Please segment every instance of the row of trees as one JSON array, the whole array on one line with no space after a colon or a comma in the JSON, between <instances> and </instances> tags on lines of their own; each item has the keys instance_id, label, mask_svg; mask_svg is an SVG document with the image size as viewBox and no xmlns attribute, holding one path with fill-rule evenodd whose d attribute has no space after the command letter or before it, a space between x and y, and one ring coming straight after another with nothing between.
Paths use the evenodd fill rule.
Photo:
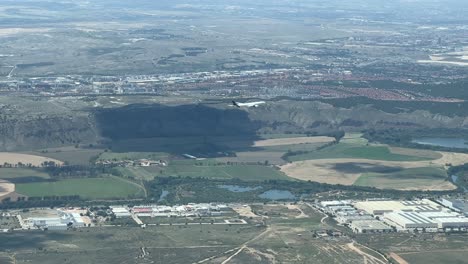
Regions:
<instances>
[{"instance_id":1,"label":"row of trees","mask_svg":"<svg viewBox=\"0 0 468 264\"><path fill-rule=\"evenodd\" d=\"M45 170L51 177L56 178L63 178L78 177L82 178L93 177L102 177L102 175L108 174L116 176L122 176L120 172L116 168L107 166L83 165L68 165L70 166L52 167L46 167Z\"/></svg>"}]
</instances>

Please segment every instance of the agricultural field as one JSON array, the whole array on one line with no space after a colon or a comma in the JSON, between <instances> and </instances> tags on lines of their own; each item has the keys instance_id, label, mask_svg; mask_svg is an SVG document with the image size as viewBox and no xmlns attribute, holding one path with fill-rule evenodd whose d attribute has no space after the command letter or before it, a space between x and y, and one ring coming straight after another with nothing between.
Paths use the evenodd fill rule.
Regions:
<instances>
[{"instance_id":1,"label":"agricultural field","mask_svg":"<svg viewBox=\"0 0 468 264\"><path fill-rule=\"evenodd\" d=\"M268 161L269 164L282 165L286 163L282 156L289 152L298 152L296 151L309 152L314 151L318 148L330 142L334 141L335 138L318 136L316 137L306 137L303 135L298 135L280 134L278 135L274 134L269 136L272 138L269 138L255 141L247 150L244 148L236 149L236 157L224 157L215 159L221 162L263 162Z\"/></svg>"},{"instance_id":2,"label":"agricultural field","mask_svg":"<svg viewBox=\"0 0 468 264\"><path fill-rule=\"evenodd\" d=\"M197 152L222 151L229 150L233 148L238 149L248 149L254 144L255 138L243 136L236 137L234 136L209 136L205 137L197 136L187 136L185 137L166 137L144 138L134 139L116 140L112 142L111 146L113 153L144 152L159 152L179 154L189 153L189 154Z\"/></svg>"},{"instance_id":3,"label":"agricultural field","mask_svg":"<svg viewBox=\"0 0 468 264\"><path fill-rule=\"evenodd\" d=\"M83 198L90 199L102 199L138 197L141 197L145 195L144 188L135 183L115 177L106 177L104 178L91 178L67 179L49 182L23 183L16 185L16 191L17 193L31 197L56 196L78 195Z\"/></svg>"},{"instance_id":4,"label":"agricultural field","mask_svg":"<svg viewBox=\"0 0 468 264\"><path fill-rule=\"evenodd\" d=\"M13 165L21 163L25 165L30 164L33 166L41 166L42 163L47 162L53 161L57 164L62 164L63 162L59 160L46 157L42 156L26 154L19 153L1 152L0 153L0 165L9 164Z\"/></svg>"},{"instance_id":5,"label":"agricultural field","mask_svg":"<svg viewBox=\"0 0 468 264\"><path fill-rule=\"evenodd\" d=\"M449 235L441 234L386 234L384 235L369 236L361 235L357 236L357 241L374 249L377 249L393 259L399 260L399 263L413 263L417 264L446 263L466 263L468 245L466 242L468 237L467 234L453 234Z\"/></svg>"},{"instance_id":6,"label":"agricultural field","mask_svg":"<svg viewBox=\"0 0 468 264\"><path fill-rule=\"evenodd\" d=\"M4 180L0 180L0 198L2 198L2 199L8 195L14 192L15 190L15 184L12 183L8 181Z\"/></svg>"},{"instance_id":7,"label":"agricultural field","mask_svg":"<svg viewBox=\"0 0 468 264\"><path fill-rule=\"evenodd\" d=\"M323 183L366 186L380 188L407 190L452 190L456 188L449 180L446 172L447 164L462 164L468 160L468 154L393 147L379 144L371 144L357 135L347 135L340 143L323 148L293 155L286 156L291 162L281 166L281 170L290 177L302 180L309 180Z\"/></svg>"},{"instance_id":8,"label":"agricultural field","mask_svg":"<svg viewBox=\"0 0 468 264\"><path fill-rule=\"evenodd\" d=\"M162 175L160 167L118 167L117 170L125 177L129 177L141 180L152 180L156 177Z\"/></svg>"},{"instance_id":9,"label":"agricultural field","mask_svg":"<svg viewBox=\"0 0 468 264\"><path fill-rule=\"evenodd\" d=\"M321 159L317 160L300 161L288 164L281 167L283 172L290 177L302 180L308 180L325 183L333 184L373 186L379 188L416 189L447 190L455 189L455 187L451 182L446 181L447 177L443 166L427 161L405 162L385 161L362 159Z\"/></svg>"},{"instance_id":10,"label":"agricultural field","mask_svg":"<svg viewBox=\"0 0 468 264\"><path fill-rule=\"evenodd\" d=\"M53 159L57 159L62 161L70 165L88 165L92 159L100 155L104 151L103 149L85 148L77 148L73 146L68 146L70 147L53 148L37 150L35 151L25 152L25 154L39 155Z\"/></svg>"},{"instance_id":11,"label":"agricultural field","mask_svg":"<svg viewBox=\"0 0 468 264\"><path fill-rule=\"evenodd\" d=\"M447 180L447 173L443 168L427 167L421 168L410 168L395 172L383 173L363 173L354 183L354 185L363 186L370 186L383 189L413 190L414 186L419 186L415 189L422 190L451 190L457 188Z\"/></svg>"},{"instance_id":12,"label":"agricultural field","mask_svg":"<svg viewBox=\"0 0 468 264\"><path fill-rule=\"evenodd\" d=\"M116 160L114 161L129 160L148 159L155 160L166 159L170 156L169 155L168 153L158 152L126 152L122 153L114 152L104 152L99 155L99 156L97 160Z\"/></svg>"},{"instance_id":13,"label":"agricultural field","mask_svg":"<svg viewBox=\"0 0 468 264\"><path fill-rule=\"evenodd\" d=\"M250 151L236 152L236 157L228 157L216 158L217 161L224 162L237 162L241 163L250 162L259 162L263 163L267 160L269 164L281 165L285 163L285 162L282 158L285 152L281 151L259 150L257 151Z\"/></svg>"},{"instance_id":14,"label":"agricultural field","mask_svg":"<svg viewBox=\"0 0 468 264\"><path fill-rule=\"evenodd\" d=\"M409 263L414 264L447 263L462 264L467 262L468 257L468 253L466 248L462 249L455 250L449 249L442 251L419 252L403 253L398 254L400 258L401 258Z\"/></svg>"},{"instance_id":15,"label":"agricultural field","mask_svg":"<svg viewBox=\"0 0 468 264\"><path fill-rule=\"evenodd\" d=\"M319 143L327 143L335 141L335 138L323 136L317 136L315 137L296 137L280 138L266 139L262 140L258 140L254 142L254 147L267 147L271 146L292 145L300 144Z\"/></svg>"},{"instance_id":16,"label":"agricultural field","mask_svg":"<svg viewBox=\"0 0 468 264\"><path fill-rule=\"evenodd\" d=\"M338 144L324 148L324 149L303 154L296 155L288 157L288 160L293 162L298 161L320 159L343 159L347 158L364 159L378 160L395 161L414 161L427 160L431 158L417 156L407 155L392 152L387 146L373 145L367 145L344 143L340 143Z\"/></svg>"},{"instance_id":17,"label":"agricultural field","mask_svg":"<svg viewBox=\"0 0 468 264\"><path fill-rule=\"evenodd\" d=\"M195 177L218 178L228 179L237 178L249 181L261 181L271 179L277 179L288 180L288 177L278 170L270 166L258 165L217 165L204 163L201 165L192 164L189 162L176 162L163 169L163 175L170 176Z\"/></svg>"},{"instance_id":18,"label":"agricultural field","mask_svg":"<svg viewBox=\"0 0 468 264\"><path fill-rule=\"evenodd\" d=\"M47 179L51 177L46 173L38 169L26 168L0 168L0 179L7 179L10 181L16 182L21 181L24 179L29 179L38 178Z\"/></svg>"}]
</instances>

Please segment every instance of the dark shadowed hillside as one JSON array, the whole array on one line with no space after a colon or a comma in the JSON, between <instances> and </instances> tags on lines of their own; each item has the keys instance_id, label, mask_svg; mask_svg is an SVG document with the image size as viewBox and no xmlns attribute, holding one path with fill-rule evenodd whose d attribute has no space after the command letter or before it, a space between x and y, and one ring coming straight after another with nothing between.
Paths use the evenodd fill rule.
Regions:
<instances>
[{"instance_id":1,"label":"dark shadowed hillside","mask_svg":"<svg viewBox=\"0 0 468 264\"><path fill-rule=\"evenodd\" d=\"M163 106L165 105L133 105L115 109L109 109L97 111L95 115L97 126L100 130L101 136L115 140L138 138L165 137L211 136L255 136L258 129L261 127L260 122L251 121L247 112L235 109L222 110L201 105Z\"/></svg>"}]
</instances>

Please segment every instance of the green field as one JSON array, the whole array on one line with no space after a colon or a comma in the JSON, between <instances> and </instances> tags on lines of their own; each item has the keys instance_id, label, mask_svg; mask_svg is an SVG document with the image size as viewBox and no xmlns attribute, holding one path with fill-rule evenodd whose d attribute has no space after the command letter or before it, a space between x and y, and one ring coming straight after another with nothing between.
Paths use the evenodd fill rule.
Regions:
<instances>
[{"instance_id":1,"label":"green field","mask_svg":"<svg viewBox=\"0 0 468 264\"><path fill-rule=\"evenodd\" d=\"M61 180L54 182L44 182L32 183L16 184L16 190L18 193L32 197L53 196L57 196L78 195L83 198L90 199L105 199L118 198L141 197L145 194L143 188L133 183L117 178L112 178L93 178L71 179Z\"/></svg>"},{"instance_id":2,"label":"green field","mask_svg":"<svg viewBox=\"0 0 468 264\"><path fill-rule=\"evenodd\" d=\"M252 137L238 136L240 137L230 136L209 136L205 137L199 136L188 136L186 137L159 137L151 138L129 139L117 141L113 141L111 146L114 153L143 152L162 152L180 154L198 152L208 152L213 151L215 147L217 151L224 151L232 148L241 149L245 149L251 147L256 139Z\"/></svg>"},{"instance_id":3,"label":"green field","mask_svg":"<svg viewBox=\"0 0 468 264\"><path fill-rule=\"evenodd\" d=\"M467 249L461 249L457 250L449 250L438 252L420 252L400 254L400 257L412 264L437 264L441 263L460 264L466 264L468 257L468 253Z\"/></svg>"},{"instance_id":4,"label":"green field","mask_svg":"<svg viewBox=\"0 0 468 264\"><path fill-rule=\"evenodd\" d=\"M288 160L293 161L298 161L318 159L350 158L355 158L376 160L395 161L413 161L430 160L429 158L414 156L404 155L392 153L387 146L379 146L365 145L349 143L340 143L320 150L292 156L288 157Z\"/></svg>"},{"instance_id":5,"label":"green field","mask_svg":"<svg viewBox=\"0 0 468 264\"><path fill-rule=\"evenodd\" d=\"M357 235L357 241L381 252L386 253L394 252L402 258L412 264L425 264L454 263L467 263L468 251L467 239L468 237L466 233L462 234L453 234L449 235L445 234L395 234L377 235L379 236Z\"/></svg>"},{"instance_id":6,"label":"green field","mask_svg":"<svg viewBox=\"0 0 468 264\"><path fill-rule=\"evenodd\" d=\"M419 168L414 168L402 169L401 171L384 173L365 173L360 176L354 183L354 185L381 188L395 189L404 188L411 186L424 185L431 185L431 183L437 184L443 181L447 178L447 173L443 168L427 167L423 167Z\"/></svg>"},{"instance_id":7,"label":"green field","mask_svg":"<svg viewBox=\"0 0 468 264\"><path fill-rule=\"evenodd\" d=\"M305 137L308 135L304 134L260 134L259 137L263 139L269 139L286 138L301 137Z\"/></svg>"},{"instance_id":8,"label":"green field","mask_svg":"<svg viewBox=\"0 0 468 264\"><path fill-rule=\"evenodd\" d=\"M147 180L151 180L158 176L160 176L162 168L158 167L118 167L117 170L123 175L127 177L132 177L136 179Z\"/></svg>"},{"instance_id":9,"label":"green field","mask_svg":"<svg viewBox=\"0 0 468 264\"><path fill-rule=\"evenodd\" d=\"M317 149L318 147L322 146L327 143L304 143L302 144L281 145L275 146L270 146L258 147L258 149L261 149L267 151L276 151L280 152L285 153L289 151L313 151Z\"/></svg>"},{"instance_id":10,"label":"green field","mask_svg":"<svg viewBox=\"0 0 468 264\"><path fill-rule=\"evenodd\" d=\"M158 160L163 159L167 159L169 155L169 154L161 152L127 152L123 153L113 152L104 152L99 156L98 160L130 160L147 159Z\"/></svg>"},{"instance_id":11,"label":"green field","mask_svg":"<svg viewBox=\"0 0 468 264\"><path fill-rule=\"evenodd\" d=\"M286 180L290 179L281 172L269 166L255 165L216 165L216 162L212 160L206 160L201 163L201 165L195 165L198 163L191 160L181 160L179 161L175 161L166 168L163 169L163 175L168 176L195 177L218 178L228 179L233 178L237 178L249 181L261 181L271 179L281 179Z\"/></svg>"},{"instance_id":12,"label":"green field","mask_svg":"<svg viewBox=\"0 0 468 264\"><path fill-rule=\"evenodd\" d=\"M291 179L281 172L270 166L256 165L215 165L216 162L209 160L203 161L203 165L196 165L196 162L189 160L179 160L177 161L173 161L168 167L141 167L119 168L119 171L123 173L124 176L131 176L138 179L152 179L159 176L188 177L192 177L194 178L201 177L217 179L229 179L236 178L248 181L279 180L289 180Z\"/></svg>"},{"instance_id":13,"label":"green field","mask_svg":"<svg viewBox=\"0 0 468 264\"><path fill-rule=\"evenodd\" d=\"M34 177L45 178L49 178L48 174L39 170L27 168L0 168L0 179L8 179L23 178Z\"/></svg>"}]
</instances>

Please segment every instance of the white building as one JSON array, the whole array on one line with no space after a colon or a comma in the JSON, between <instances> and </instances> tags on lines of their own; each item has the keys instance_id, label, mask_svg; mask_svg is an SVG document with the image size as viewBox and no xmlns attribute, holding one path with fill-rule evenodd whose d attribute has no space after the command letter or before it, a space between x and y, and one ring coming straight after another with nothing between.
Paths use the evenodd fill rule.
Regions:
<instances>
[{"instance_id":1,"label":"white building","mask_svg":"<svg viewBox=\"0 0 468 264\"><path fill-rule=\"evenodd\" d=\"M28 226L32 228L46 229L53 230L64 230L70 227L77 227L75 228L85 227L85 223L82 218L80 214L75 212L70 212L59 210L57 210L58 217L35 217L29 218L24 220L24 223Z\"/></svg>"},{"instance_id":2,"label":"white building","mask_svg":"<svg viewBox=\"0 0 468 264\"><path fill-rule=\"evenodd\" d=\"M375 219L373 217L367 214L352 214L340 213L336 215L336 221L341 224L348 224L355 221L371 220Z\"/></svg>"},{"instance_id":3,"label":"white building","mask_svg":"<svg viewBox=\"0 0 468 264\"><path fill-rule=\"evenodd\" d=\"M111 209L113 213L116 217L117 218L122 218L131 217L131 214L127 207L111 207Z\"/></svg>"},{"instance_id":4,"label":"white building","mask_svg":"<svg viewBox=\"0 0 468 264\"><path fill-rule=\"evenodd\" d=\"M423 200L409 201L389 201L391 200L383 201L368 201L356 202L354 205L356 208L364 211L370 214L375 215L382 215L386 213L390 213L395 211L412 212L434 212L441 211L443 207L436 203L427 199L421 199Z\"/></svg>"},{"instance_id":5,"label":"white building","mask_svg":"<svg viewBox=\"0 0 468 264\"><path fill-rule=\"evenodd\" d=\"M396 227L399 231L406 230L411 230L409 231L418 230L422 230L428 228L438 228L438 223L424 216L417 212L411 212L395 211L397 212L385 213L384 216L384 220L388 225Z\"/></svg>"},{"instance_id":6,"label":"white building","mask_svg":"<svg viewBox=\"0 0 468 264\"><path fill-rule=\"evenodd\" d=\"M362 220L354 221L350 224L350 228L356 233L378 233L391 232L394 230L389 226L380 221L373 219L375 220Z\"/></svg>"}]
</instances>

